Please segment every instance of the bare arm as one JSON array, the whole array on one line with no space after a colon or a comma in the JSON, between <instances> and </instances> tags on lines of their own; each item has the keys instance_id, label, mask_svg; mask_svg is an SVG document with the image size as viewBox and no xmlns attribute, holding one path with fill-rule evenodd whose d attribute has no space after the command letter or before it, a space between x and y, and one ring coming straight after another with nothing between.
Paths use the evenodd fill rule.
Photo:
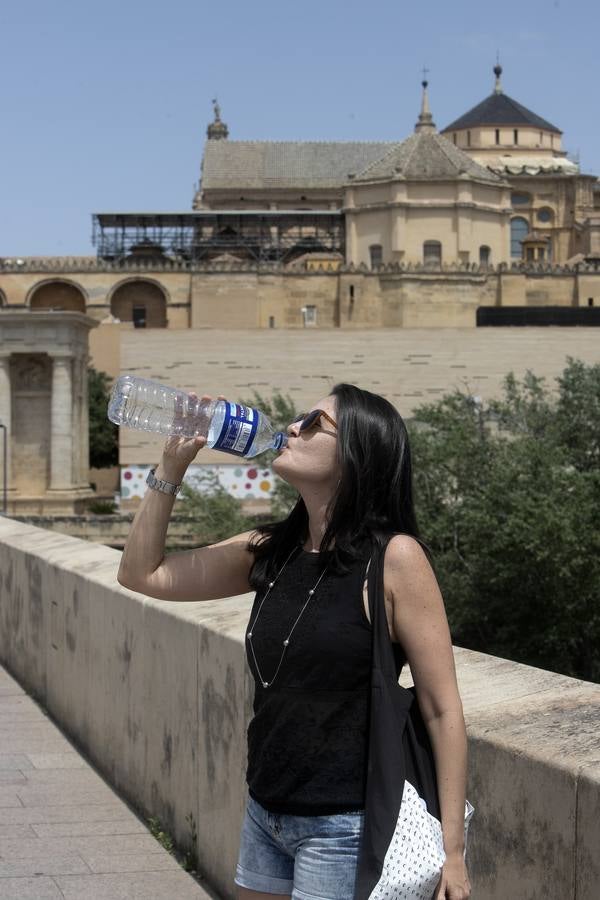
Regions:
<instances>
[{"instance_id":1,"label":"bare arm","mask_svg":"<svg viewBox=\"0 0 600 900\"><path fill-rule=\"evenodd\" d=\"M195 601L216 599L245 593L251 590L248 578L254 555L246 549L253 531L239 534L207 547L165 554L165 542L168 525L175 498L162 492L148 489L134 517L123 553L117 579L123 586L158 599L177 601ZM160 464L156 472L156 477L177 483L183 477L167 473Z\"/></svg>"},{"instance_id":2,"label":"bare arm","mask_svg":"<svg viewBox=\"0 0 600 900\"><path fill-rule=\"evenodd\" d=\"M407 534L392 537L386 552L384 579L387 593L393 596L394 636L403 646L411 671L420 708L431 740L436 766L445 852L449 856L461 855L464 849L464 815L467 772L467 738L461 699L458 690L451 637L442 597L434 572L418 542Z\"/></svg>"},{"instance_id":3,"label":"bare arm","mask_svg":"<svg viewBox=\"0 0 600 900\"><path fill-rule=\"evenodd\" d=\"M165 541L175 496L148 488L133 520L126 542L117 576L119 583L128 588L159 599L178 601L194 601L216 599L249 592L248 578L254 555L247 547L252 531L239 534L209 546L165 555ZM156 471L156 477L178 484L182 481L189 464L206 442L205 437L189 438L170 437L166 443L161 462Z\"/></svg>"}]
</instances>

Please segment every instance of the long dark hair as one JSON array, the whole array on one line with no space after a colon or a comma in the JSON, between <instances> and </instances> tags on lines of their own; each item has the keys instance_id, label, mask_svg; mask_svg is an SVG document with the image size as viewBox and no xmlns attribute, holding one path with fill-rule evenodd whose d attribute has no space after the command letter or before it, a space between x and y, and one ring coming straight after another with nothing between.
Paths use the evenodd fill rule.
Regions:
<instances>
[{"instance_id":1,"label":"long dark hair","mask_svg":"<svg viewBox=\"0 0 600 900\"><path fill-rule=\"evenodd\" d=\"M402 416L385 398L347 383L339 383L330 391L337 401L338 448L337 455L340 471L340 481L331 499L327 512L327 525L319 549L329 561L330 570L344 575L353 561L363 555L365 546L381 545L386 535L399 532L410 535L418 541L431 563L431 550L420 537L413 504L412 467L408 433ZM297 543L305 540L308 533L308 513L303 500L300 496L284 521L259 525L255 530L261 536L250 543L255 559L249 579L252 588L259 591L281 567Z\"/></svg>"}]
</instances>

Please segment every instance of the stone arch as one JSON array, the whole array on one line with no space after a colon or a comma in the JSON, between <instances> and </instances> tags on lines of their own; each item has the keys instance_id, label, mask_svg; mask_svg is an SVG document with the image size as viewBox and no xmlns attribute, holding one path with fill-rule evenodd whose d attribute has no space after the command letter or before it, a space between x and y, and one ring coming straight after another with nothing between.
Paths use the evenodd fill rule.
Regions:
<instances>
[{"instance_id":1,"label":"stone arch","mask_svg":"<svg viewBox=\"0 0 600 900\"><path fill-rule=\"evenodd\" d=\"M136 327L165 328L167 324L166 312L168 299L166 291L160 283L155 280L135 277L121 282L112 290L110 297L111 314L123 322L132 322Z\"/></svg>"},{"instance_id":2,"label":"stone arch","mask_svg":"<svg viewBox=\"0 0 600 900\"><path fill-rule=\"evenodd\" d=\"M26 302L30 309L54 309L86 313L86 296L82 288L73 282L63 279L51 279L37 284L30 290Z\"/></svg>"}]
</instances>

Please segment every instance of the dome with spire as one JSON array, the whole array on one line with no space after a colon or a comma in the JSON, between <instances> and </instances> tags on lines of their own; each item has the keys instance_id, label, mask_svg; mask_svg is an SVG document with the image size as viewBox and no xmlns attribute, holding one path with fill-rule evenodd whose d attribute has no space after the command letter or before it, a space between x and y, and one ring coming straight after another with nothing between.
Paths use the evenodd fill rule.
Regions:
<instances>
[{"instance_id":1,"label":"dome with spire","mask_svg":"<svg viewBox=\"0 0 600 900\"><path fill-rule=\"evenodd\" d=\"M491 126L530 127L561 135L562 131L554 125L536 114L503 92L501 84L502 67L498 64L493 68L496 81L493 93L443 129L442 133L472 128Z\"/></svg>"},{"instance_id":2,"label":"dome with spire","mask_svg":"<svg viewBox=\"0 0 600 900\"><path fill-rule=\"evenodd\" d=\"M388 180L400 176L408 180L451 179L466 177L486 182L500 183L501 179L442 135L438 133L429 107L428 82L423 80L421 109L413 134L403 141L392 146L383 157L372 162L354 177L354 183L362 181Z\"/></svg>"}]
</instances>

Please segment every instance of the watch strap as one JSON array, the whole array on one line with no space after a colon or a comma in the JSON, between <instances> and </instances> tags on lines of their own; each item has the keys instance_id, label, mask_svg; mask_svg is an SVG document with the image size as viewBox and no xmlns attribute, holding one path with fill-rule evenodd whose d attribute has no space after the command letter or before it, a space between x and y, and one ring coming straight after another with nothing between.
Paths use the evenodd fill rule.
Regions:
<instances>
[{"instance_id":1,"label":"watch strap","mask_svg":"<svg viewBox=\"0 0 600 900\"><path fill-rule=\"evenodd\" d=\"M165 480L157 478L155 475L156 467L152 467L149 472L146 479L146 484L152 489L171 495L176 496L181 487L181 484L175 484Z\"/></svg>"}]
</instances>

